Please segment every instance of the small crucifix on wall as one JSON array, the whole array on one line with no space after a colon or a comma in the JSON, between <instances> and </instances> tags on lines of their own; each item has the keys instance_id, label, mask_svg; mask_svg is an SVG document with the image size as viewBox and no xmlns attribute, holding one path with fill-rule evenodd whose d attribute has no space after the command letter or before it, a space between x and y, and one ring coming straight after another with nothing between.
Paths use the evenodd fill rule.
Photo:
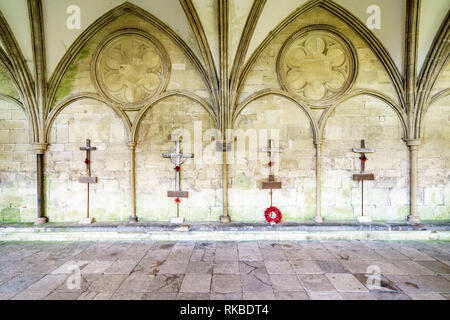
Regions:
<instances>
[{"instance_id":1,"label":"small crucifix on wall","mask_svg":"<svg viewBox=\"0 0 450 320\"><path fill-rule=\"evenodd\" d=\"M360 174L353 174L353 181L361 181L361 216L357 218L359 222L372 222L371 218L367 216L364 216L364 181L371 181L375 180L374 173L365 173L365 162L369 159L366 157L366 153L375 153L374 149L369 149L365 147L365 140L361 140L360 148L353 148L352 151L360 154L361 168Z\"/></svg>"},{"instance_id":2,"label":"small crucifix on wall","mask_svg":"<svg viewBox=\"0 0 450 320\"><path fill-rule=\"evenodd\" d=\"M174 191L168 191L168 197L174 198L177 206L177 217L171 219L171 223L180 224L184 224L184 218L179 215L180 198L188 198L188 192L181 190L180 182L180 178L181 166L186 160L194 157L195 156L191 153L182 154L180 145L181 143L181 138L175 141L175 147L171 148L169 153L162 153L163 158L169 158L174 165L175 176L174 181Z\"/></svg>"},{"instance_id":3,"label":"small crucifix on wall","mask_svg":"<svg viewBox=\"0 0 450 320\"><path fill-rule=\"evenodd\" d=\"M86 160L85 158L86 172L87 174L84 176L80 176L79 178L79 182L87 184L87 204L86 217L81 219L80 224L91 224L95 222L95 218L91 217L90 216L89 211L90 189L90 184L95 183L97 183L97 177L95 177L91 176L91 151L96 150L97 148L91 146L91 142L90 139L86 139L86 145L80 148L81 151L86 151Z\"/></svg>"},{"instance_id":4,"label":"small crucifix on wall","mask_svg":"<svg viewBox=\"0 0 450 320\"><path fill-rule=\"evenodd\" d=\"M273 159L273 153L280 153L284 151L283 149L278 147L274 147L273 139L268 139L268 146L261 149L261 152L265 152L268 154L269 160L268 164L269 168L269 177L268 181L262 181L262 189L266 189L270 190L270 207L265 210L265 217L268 222L273 225L281 222L282 216L281 211L277 208L273 206L273 189L282 189L282 182L276 181L273 172L273 168L274 164Z\"/></svg>"}]
</instances>

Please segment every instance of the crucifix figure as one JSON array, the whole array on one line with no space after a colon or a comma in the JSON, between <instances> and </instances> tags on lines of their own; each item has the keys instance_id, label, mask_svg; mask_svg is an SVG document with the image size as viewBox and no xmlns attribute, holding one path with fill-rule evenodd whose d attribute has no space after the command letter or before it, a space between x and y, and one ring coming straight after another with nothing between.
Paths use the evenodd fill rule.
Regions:
<instances>
[{"instance_id":1,"label":"crucifix figure","mask_svg":"<svg viewBox=\"0 0 450 320\"><path fill-rule=\"evenodd\" d=\"M84 162L85 162L86 166L86 171L87 175L79 177L79 182L87 184L87 208L86 217L81 220L80 223L83 224L91 224L95 222L95 218L91 218L89 215L89 204L90 188L90 184L93 183L97 183L97 177L92 177L91 174L91 161L90 159L91 151L96 150L96 147L92 147L90 143L90 139L86 139L86 144L84 147L80 147L81 152L82 151L86 151L86 158Z\"/></svg>"},{"instance_id":2,"label":"crucifix figure","mask_svg":"<svg viewBox=\"0 0 450 320\"><path fill-rule=\"evenodd\" d=\"M353 181L361 181L361 206L362 204L361 211L361 216L357 218L361 222L370 222L372 221L370 217L364 216L364 181L368 181L375 180L374 173L365 173L365 163L367 160L366 153L375 153L374 149L369 149L365 147L365 140L361 140L361 148L353 148L352 151L360 154L361 170L360 174L353 174Z\"/></svg>"},{"instance_id":3,"label":"crucifix figure","mask_svg":"<svg viewBox=\"0 0 450 320\"><path fill-rule=\"evenodd\" d=\"M184 218L179 216L179 210L180 198L188 198L188 191L181 191L180 182L180 176L181 166L186 160L194 157L193 153L187 153L185 154L181 153L180 145L181 143L181 138L175 142L175 147L171 148L169 153L162 153L163 158L169 158L174 165L175 176L174 183L174 191L168 191L168 197L174 198L177 205L177 217L171 219L171 223L177 223L179 224L184 223Z\"/></svg>"},{"instance_id":4,"label":"crucifix figure","mask_svg":"<svg viewBox=\"0 0 450 320\"><path fill-rule=\"evenodd\" d=\"M273 189L281 189L282 183L278 181L275 181L273 170L274 163L273 160L273 153L282 153L284 150L278 147L274 147L273 139L268 139L268 147L261 148L261 152L267 152L269 159L268 167L269 165L269 177L268 181L262 181L262 189L270 189L270 208L268 208L270 215L274 211L278 210L280 216L277 223L273 221L275 221L272 216L266 217L267 221L272 224L278 223L281 219L281 212L277 208L273 207Z\"/></svg>"}]
</instances>

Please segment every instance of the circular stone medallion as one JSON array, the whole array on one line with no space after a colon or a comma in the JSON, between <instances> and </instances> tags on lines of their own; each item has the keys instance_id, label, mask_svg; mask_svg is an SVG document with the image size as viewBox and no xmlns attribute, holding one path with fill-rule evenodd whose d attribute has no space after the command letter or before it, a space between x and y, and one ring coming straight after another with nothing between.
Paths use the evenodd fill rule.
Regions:
<instances>
[{"instance_id":1,"label":"circular stone medallion","mask_svg":"<svg viewBox=\"0 0 450 320\"><path fill-rule=\"evenodd\" d=\"M160 44L145 33L137 31L129 31L126 33L120 32L112 35L101 44L94 60L94 65L93 69L95 81L99 90L109 99L120 104L125 108L135 107L144 103L156 94L163 90L167 82L168 58Z\"/></svg>"},{"instance_id":2,"label":"circular stone medallion","mask_svg":"<svg viewBox=\"0 0 450 320\"><path fill-rule=\"evenodd\" d=\"M280 82L284 89L299 96L304 101L314 106L326 106L346 92L353 82L355 78L357 66L356 61L356 53L349 43L333 31L316 27L312 29L308 28L301 30L292 36L284 45L279 56L277 69Z\"/></svg>"}]
</instances>

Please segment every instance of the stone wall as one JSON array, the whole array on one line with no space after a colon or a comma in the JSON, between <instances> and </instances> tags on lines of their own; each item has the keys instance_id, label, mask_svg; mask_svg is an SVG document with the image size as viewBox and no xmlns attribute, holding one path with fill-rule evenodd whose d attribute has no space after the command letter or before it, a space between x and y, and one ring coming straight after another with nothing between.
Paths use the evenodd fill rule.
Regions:
<instances>
[{"instance_id":1,"label":"stone wall","mask_svg":"<svg viewBox=\"0 0 450 320\"><path fill-rule=\"evenodd\" d=\"M357 96L342 103L333 111L326 124L324 136L323 153L322 214L325 219L336 220L350 220L361 214L361 182L353 181L352 174L360 172L360 166L359 154L353 153L352 148L360 147L360 140L365 139L366 147L375 149L375 153L367 154L366 171L375 175L375 181L364 181L364 212L375 220L403 220L409 211L409 184L408 161L409 152L403 138L403 130L399 118L392 108L379 100L368 96Z\"/></svg>"},{"instance_id":2,"label":"stone wall","mask_svg":"<svg viewBox=\"0 0 450 320\"><path fill-rule=\"evenodd\" d=\"M34 220L36 216L36 157L31 147L29 133L30 133L28 121L23 111L16 105L0 100L0 221L15 222L29 222Z\"/></svg>"},{"instance_id":3,"label":"stone wall","mask_svg":"<svg viewBox=\"0 0 450 320\"><path fill-rule=\"evenodd\" d=\"M375 220L403 220L409 212L409 163L402 122L393 108L399 101L388 73L372 48L350 26L328 11L317 7L296 18L273 38L250 67L236 98L233 151L246 151L249 159L242 159L242 154L231 152L229 158L229 213L233 221L264 222L264 209L270 205L269 190L261 190L261 183L269 177L268 156L260 151L270 137L285 151L274 156L275 179L283 183L282 189L273 192L273 204L282 210L284 221L311 220L316 214L316 182L314 137L322 141L322 214L325 220L352 220L361 213L361 184L352 180L352 175L360 170L359 156L351 151L362 139L377 152L368 155L366 170L375 174L375 181L365 182L365 212ZM85 153L79 150L88 137L98 149L92 152L92 174L100 180L91 187L91 215L99 221L126 221L132 212L130 176L131 170L129 142L136 137L136 213L141 221L167 221L177 213L174 198L167 198L167 190L174 190L174 165L161 153L168 152L179 135L183 136L184 152L193 152L196 156L182 165L181 188L189 192L189 198L181 199L180 214L190 221L217 221L222 213L222 170L220 153L216 152L217 124L212 117L212 101L203 78L181 47L162 30L129 12L109 23L88 41L70 64L56 93L56 102L50 107L52 116L48 151L45 157L45 178L47 215L52 222L77 221L86 214L86 185L78 182L79 176L85 174ZM36 160L30 144L30 125L20 108L7 102L0 102L0 221L33 221L36 215ZM423 140L419 153L419 214L422 219L449 219L450 207L449 97L441 97L430 106L423 121ZM115 51L105 51L106 61L101 61L99 48L108 48L110 36L126 29L140 29L127 40L137 39L143 31L155 45L137 41L150 51L138 50L130 44L130 60L123 64ZM4 71L0 69L0 94L19 99L18 94ZM432 90L433 95L448 88L450 74L448 65ZM136 82L148 89L147 96L125 84L136 76ZM128 79L108 78L111 69L127 72ZM139 75L149 70L139 68L144 65L154 71L151 81ZM62 108L65 100L76 95L85 97ZM114 100L121 94L133 101L130 105ZM335 108L328 115L325 108ZM256 98L252 95L268 90ZM102 81L97 77L104 72Z\"/></svg>"},{"instance_id":4,"label":"stone wall","mask_svg":"<svg viewBox=\"0 0 450 320\"><path fill-rule=\"evenodd\" d=\"M214 123L207 112L199 104L181 96L175 96L164 99L153 106L145 115L140 124L137 138L136 157L136 171L137 213L140 220L161 221L166 221L177 215L175 199L167 197L167 191L174 190L174 166L170 160L162 157L162 153L167 153L174 145L174 141L181 136L183 141L182 153L194 153L194 159L188 159L181 166L181 189L189 192L189 198L181 198L180 213L187 219L193 221L217 221L221 213L222 192L220 175L221 171L221 166L215 159Z\"/></svg>"},{"instance_id":5,"label":"stone wall","mask_svg":"<svg viewBox=\"0 0 450 320\"><path fill-rule=\"evenodd\" d=\"M284 221L294 221L311 219L315 214L315 153L310 122L304 111L297 104L283 97L270 95L254 101L247 106L237 119L235 127L238 139L236 143L236 150L245 150L247 160L236 152L233 163L229 166L230 174L229 196L230 214L234 221L264 221L264 210L270 206L270 190L261 190L261 183L268 180L269 170L269 158L266 152L260 152L260 148L267 147L268 139L274 139L275 147L282 147L285 152L274 154L274 165L273 170L276 180L282 182L282 190L273 190L273 205L277 206L282 212ZM247 139L245 149L238 147L240 143L244 143ZM256 139L257 145L249 140Z\"/></svg>"},{"instance_id":6,"label":"stone wall","mask_svg":"<svg viewBox=\"0 0 450 320\"><path fill-rule=\"evenodd\" d=\"M91 139L91 145L97 147L97 150L91 152L91 160L92 176L98 177L98 183L90 185L91 193L90 198L91 216L95 217L97 221L127 220L130 214L130 159L129 150L127 145L128 139L122 120L111 108L100 102L90 99L83 99L68 106L58 115L50 131L49 147L46 156L46 189L47 215L51 221L77 221L86 215L86 206L87 186L78 182L79 177L86 174L85 161L86 153L78 148L85 145L87 139Z\"/></svg>"},{"instance_id":7,"label":"stone wall","mask_svg":"<svg viewBox=\"0 0 450 320\"><path fill-rule=\"evenodd\" d=\"M450 112L450 96L435 101L429 108L425 116L423 131L423 139L419 151L419 175L418 180L419 190L418 209L421 218L429 220L436 219L450 219Z\"/></svg>"}]
</instances>

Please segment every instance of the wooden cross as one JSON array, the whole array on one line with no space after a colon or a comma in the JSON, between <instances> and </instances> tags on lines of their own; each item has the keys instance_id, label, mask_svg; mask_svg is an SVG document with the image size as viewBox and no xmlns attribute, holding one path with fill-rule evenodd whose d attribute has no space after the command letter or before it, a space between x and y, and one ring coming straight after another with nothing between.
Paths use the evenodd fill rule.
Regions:
<instances>
[{"instance_id":1,"label":"wooden cross","mask_svg":"<svg viewBox=\"0 0 450 320\"><path fill-rule=\"evenodd\" d=\"M91 143L90 139L86 139L86 144L84 147L80 147L81 152L82 151L86 151L86 158L85 160L87 176L80 176L79 178L79 182L87 184L87 211L86 218L89 218L89 206L90 184L93 183L97 183L97 177L92 177L91 174L91 164L90 155L91 151L98 149L96 147L92 147L90 143Z\"/></svg>"},{"instance_id":2,"label":"wooden cross","mask_svg":"<svg viewBox=\"0 0 450 320\"><path fill-rule=\"evenodd\" d=\"M185 154L181 153L180 146L181 138L175 142L175 147L171 148L169 153L162 153L163 158L169 158L175 166L175 170L174 191L168 191L168 197L177 198L188 198L188 191L181 191L180 182L180 178L181 166L187 159L195 157L192 153L187 153ZM177 218L179 214L179 203L177 203Z\"/></svg>"},{"instance_id":3,"label":"wooden cross","mask_svg":"<svg viewBox=\"0 0 450 320\"><path fill-rule=\"evenodd\" d=\"M374 174L372 173L365 173L365 162L367 159L365 156L366 153L373 153L376 151L373 149L369 149L365 147L365 140L361 140L361 147L359 148L353 148L352 151L360 154L361 167L361 171L360 174L354 174L353 176L353 180L356 181L361 181L361 190L362 212L362 216L364 216L364 181L368 181L375 180Z\"/></svg>"},{"instance_id":4,"label":"wooden cross","mask_svg":"<svg viewBox=\"0 0 450 320\"><path fill-rule=\"evenodd\" d=\"M273 189L281 189L282 183L280 182L275 181L274 175L273 172L273 168L274 162L272 161L273 159L273 153L281 153L284 151L283 148L273 147L273 140L269 138L268 142L268 146L263 148L261 148L261 152L265 152L268 154L269 158L269 166L270 170L269 175L269 180L267 181L263 181L262 184L262 189L270 189L270 193L271 205L272 207L272 199Z\"/></svg>"}]
</instances>

